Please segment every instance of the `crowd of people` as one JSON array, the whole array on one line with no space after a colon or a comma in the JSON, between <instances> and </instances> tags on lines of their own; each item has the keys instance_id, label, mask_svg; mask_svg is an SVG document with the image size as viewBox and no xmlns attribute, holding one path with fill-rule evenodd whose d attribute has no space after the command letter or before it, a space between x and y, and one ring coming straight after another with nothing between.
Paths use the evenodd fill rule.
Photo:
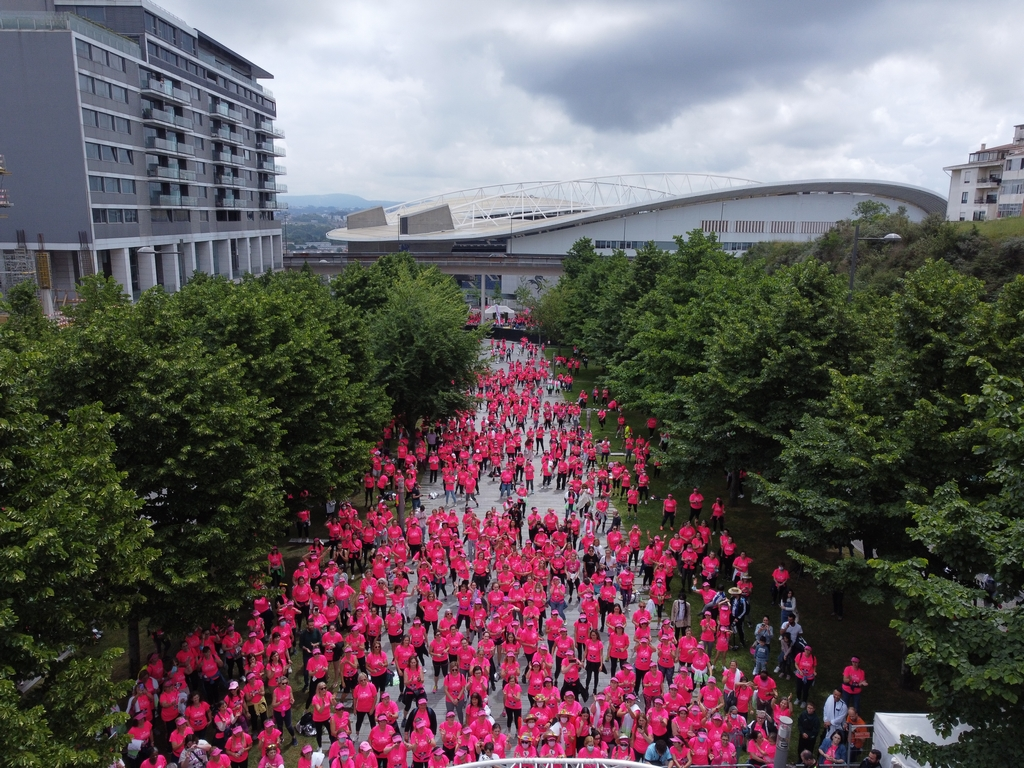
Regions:
<instances>
[{"instance_id":1,"label":"crowd of people","mask_svg":"<svg viewBox=\"0 0 1024 768\"><path fill-rule=\"evenodd\" d=\"M819 713L811 699L818 661L804 636L787 568L781 563L763 589L780 612L777 626L767 612L754 627L752 560L728 531L722 499L707 506L699 487L688 496L688 518L676 520L677 499L651 497L649 484L656 471L657 421L647 421L647 436L633 433L607 390L562 397L579 357L549 361L540 345L490 342L491 367L478 383L478 409L410 435L388 428L367 463L362 512L348 501L327 503L324 532L291 570L276 546L267 556L268 581L246 618L196 630L172 650L161 634L129 704L128 768L203 768L275 768L302 739L298 768L444 768L487 759L524 757L622 759L678 768L707 765L774 765L779 719L790 718L804 765L873 765L874 753L861 754L869 732L857 712L867 680L855 657ZM580 421L587 400L603 422L610 415L619 421L617 442L595 438ZM644 531L627 517L650 503L661 506L661 530ZM746 649L750 627L752 672L727 659L729 650ZM305 509L296 522L298 536L308 536L319 515ZM397 513L397 495L409 506L403 521ZM796 688L785 696L779 686L792 678ZM479 503L498 490L494 504Z\"/></svg>"}]
</instances>

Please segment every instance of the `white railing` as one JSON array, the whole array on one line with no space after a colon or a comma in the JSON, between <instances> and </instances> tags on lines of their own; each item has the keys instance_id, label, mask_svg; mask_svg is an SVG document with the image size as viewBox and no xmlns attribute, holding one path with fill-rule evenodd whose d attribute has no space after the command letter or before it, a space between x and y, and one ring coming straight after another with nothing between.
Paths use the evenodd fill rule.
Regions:
<instances>
[{"instance_id":1,"label":"white railing","mask_svg":"<svg viewBox=\"0 0 1024 768\"><path fill-rule=\"evenodd\" d=\"M600 758L596 760L580 758L554 757L519 758L512 757L498 760L471 762L459 768L518 768L522 766L539 766L543 768L567 768L577 766L584 768L638 768L649 764L639 763L632 761ZM731 764L718 764L715 768L748 768L751 763L744 762ZM700 764L695 763L690 768L703 768ZM510 739L510 749L514 748Z\"/></svg>"}]
</instances>

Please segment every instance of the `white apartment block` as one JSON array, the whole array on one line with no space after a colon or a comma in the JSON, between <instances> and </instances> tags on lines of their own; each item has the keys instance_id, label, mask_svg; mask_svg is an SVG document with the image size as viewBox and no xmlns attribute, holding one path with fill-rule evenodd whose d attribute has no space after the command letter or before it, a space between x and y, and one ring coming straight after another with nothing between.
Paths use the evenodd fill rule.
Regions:
<instances>
[{"instance_id":1,"label":"white apartment block","mask_svg":"<svg viewBox=\"0 0 1024 768\"><path fill-rule=\"evenodd\" d=\"M950 175L950 187L947 209L947 219L954 221L982 221L1000 218L1021 216L1024 199L1024 124L1015 126L1012 143L989 148L982 144L979 151L970 154L967 163L944 168Z\"/></svg>"}]
</instances>

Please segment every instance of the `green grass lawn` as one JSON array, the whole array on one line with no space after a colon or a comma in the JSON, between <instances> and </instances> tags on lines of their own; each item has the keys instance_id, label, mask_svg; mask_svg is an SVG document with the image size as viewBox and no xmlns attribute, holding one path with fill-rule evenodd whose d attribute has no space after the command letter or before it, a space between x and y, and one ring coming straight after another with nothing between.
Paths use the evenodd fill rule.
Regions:
<instances>
[{"instance_id":1,"label":"green grass lawn","mask_svg":"<svg viewBox=\"0 0 1024 768\"><path fill-rule=\"evenodd\" d=\"M1024 217L1010 217L979 222L972 221L954 222L961 230L970 230L973 226L977 228L982 235L995 239L999 239L1017 236L1024 236Z\"/></svg>"},{"instance_id":2,"label":"green grass lawn","mask_svg":"<svg viewBox=\"0 0 1024 768\"><path fill-rule=\"evenodd\" d=\"M862 717L870 724L876 711L926 712L926 696L916 687L901 687L901 642L889 624L895 613L890 606L867 606L846 598L845 617L841 622L832 617L831 593L820 593L809 576L791 578L805 637L818 657L818 676L811 697L819 708L833 687L841 682L842 671L852 655L859 655L869 683L862 698ZM748 497L727 508L726 523L739 548L754 559L751 571L755 588L751 603L751 617L756 625L766 613L778 633L780 610L771 604L769 589L771 573L780 562L791 563L786 555L787 543L777 536L777 526L768 509L752 503ZM581 388L590 393L596 383L601 389L603 370L591 360L589 370L581 369L574 378L572 399L577 396ZM691 489L675 487L672 479L663 471L660 478L651 478L651 493L662 499L669 491L681 499L680 509L684 509ZM638 524L653 535L657 534L661 517L661 501L640 506ZM701 489L705 499L705 514L709 514L711 503L717 495L727 499L724 473L706 479ZM615 418L608 418L605 429L599 429L595 411L591 423L596 438L610 437L613 451L622 451L622 441L615 438ZM625 415L636 433L646 436L646 414L626 410ZM752 667L752 659L747 648L728 656L749 673ZM779 680L781 695L794 693L794 682ZM695 611L701 610L699 599L695 596L689 601ZM678 576L673 583L673 592L679 592ZM634 521L624 518L623 525L628 528Z\"/></svg>"}]
</instances>

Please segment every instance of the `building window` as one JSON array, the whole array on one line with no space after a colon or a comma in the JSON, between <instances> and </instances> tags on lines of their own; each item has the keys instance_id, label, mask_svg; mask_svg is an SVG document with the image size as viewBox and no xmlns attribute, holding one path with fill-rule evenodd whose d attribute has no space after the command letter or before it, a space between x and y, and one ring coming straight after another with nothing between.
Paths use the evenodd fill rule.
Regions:
<instances>
[{"instance_id":1,"label":"building window","mask_svg":"<svg viewBox=\"0 0 1024 768\"><path fill-rule=\"evenodd\" d=\"M986 219L985 210L977 210L979 211L974 211L973 216L973 221L985 221Z\"/></svg>"},{"instance_id":2,"label":"building window","mask_svg":"<svg viewBox=\"0 0 1024 768\"><path fill-rule=\"evenodd\" d=\"M737 233L752 233L763 234L765 230L765 221L736 221L734 231Z\"/></svg>"},{"instance_id":3,"label":"building window","mask_svg":"<svg viewBox=\"0 0 1024 768\"><path fill-rule=\"evenodd\" d=\"M209 222L209 211L204 210L199 212L199 221L204 222Z\"/></svg>"},{"instance_id":4,"label":"building window","mask_svg":"<svg viewBox=\"0 0 1024 768\"><path fill-rule=\"evenodd\" d=\"M135 209L124 209L123 213L124 215L124 223L138 223L138 211Z\"/></svg>"},{"instance_id":5,"label":"building window","mask_svg":"<svg viewBox=\"0 0 1024 768\"><path fill-rule=\"evenodd\" d=\"M105 145L96 144L91 142L86 142L86 155L88 159L127 164L134 164L134 159L133 151L127 149Z\"/></svg>"},{"instance_id":6,"label":"building window","mask_svg":"<svg viewBox=\"0 0 1024 768\"><path fill-rule=\"evenodd\" d=\"M961 198L961 203L963 204L967 204L968 202L969 193L967 192L963 192Z\"/></svg>"},{"instance_id":7,"label":"building window","mask_svg":"<svg viewBox=\"0 0 1024 768\"><path fill-rule=\"evenodd\" d=\"M997 207L997 218L1020 217L1022 213L1022 203L1014 203L1012 204L999 204Z\"/></svg>"},{"instance_id":8,"label":"building window","mask_svg":"<svg viewBox=\"0 0 1024 768\"><path fill-rule=\"evenodd\" d=\"M970 171L964 171L963 174L963 183L970 183L971 179L971 175Z\"/></svg>"},{"instance_id":9,"label":"building window","mask_svg":"<svg viewBox=\"0 0 1024 768\"><path fill-rule=\"evenodd\" d=\"M702 220L702 231L710 233L710 232L721 233L728 232L728 221L722 220Z\"/></svg>"},{"instance_id":10,"label":"building window","mask_svg":"<svg viewBox=\"0 0 1024 768\"><path fill-rule=\"evenodd\" d=\"M796 221L772 221L770 225L770 234L795 234L796 230Z\"/></svg>"},{"instance_id":11,"label":"building window","mask_svg":"<svg viewBox=\"0 0 1024 768\"><path fill-rule=\"evenodd\" d=\"M830 231L835 227L835 222L810 222L806 221L801 223L801 234L809 234L816 235L825 234Z\"/></svg>"},{"instance_id":12,"label":"building window","mask_svg":"<svg viewBox=\"0 0 1024 768\"><path fill-rule=\"evenodd\" d=\"M123 103L128 103L128 92L126 88L79 73L79 87L81 91L106 98Z\"/></svg>"}]
</instances>

